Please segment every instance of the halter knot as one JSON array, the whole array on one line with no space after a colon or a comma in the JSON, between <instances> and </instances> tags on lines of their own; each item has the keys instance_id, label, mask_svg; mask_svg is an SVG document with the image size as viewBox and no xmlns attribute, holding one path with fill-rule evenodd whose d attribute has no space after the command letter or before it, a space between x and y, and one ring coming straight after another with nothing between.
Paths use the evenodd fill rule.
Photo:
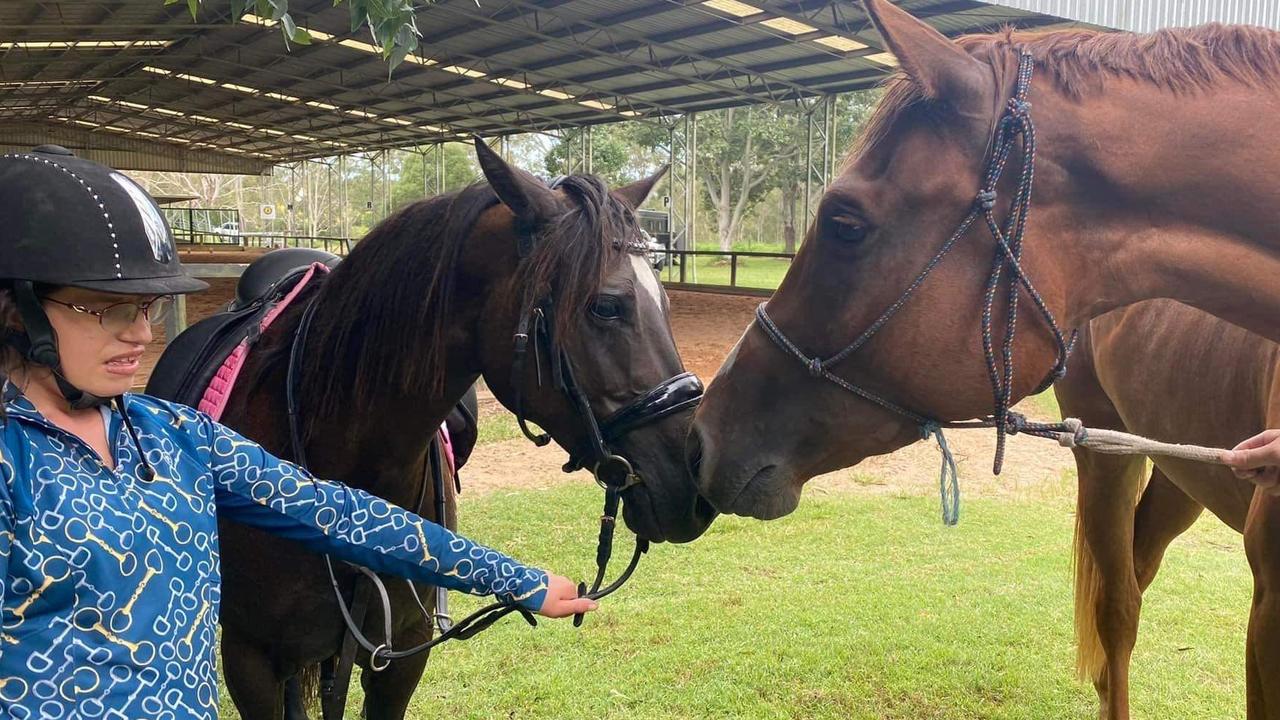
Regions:
<instances>
[{"instance_id":1,"label":"halter knot","mask_svg":"<svg viewBox=\"0 0 1280 720\"><path fill-rule=\"evenodd\" d=\"M1026 429L1027 423L1027 419L1019 413L1013 412L1008 412L1006 416L1005 423L1006 433L1010 435L1016 435Z\"/></svg>"},{"instance_id":2,"label":"halter knot","mask_svg":"<svg viewBox=\"0 0 1280 720\"><path fill-rule=\"evenodd\" d=\"M1065 356L1063 360L1056 364L1052 373L1055 382L1065 377L1067 373L1068 369Z\"/></svg>"},{"instance_id":3,"label":"halter knot","mask_svg":"<svg viewBox=\"0 0 1280 720\"><path fill-rule=\"evenodd\" d=\"M975 200L976 204L983 210L990 210L994 208L997 197L996 190L983 190L978 193Z\"/></svg>"},{"instance_id":4,"label":"halter knot","mask_svg":"<svg viewBox=\"0 0 1280 720\"><path fill-rule=\"evenodd\" d=\"M1014 98L1009 101L1009 110L1011 114L1019 116L1028 116L1032 108L1032 104L1030 101Z\"/></svg>"},{"instance_id":5,"label":"halter knot","mask_svg":"<svg viewBox=\"0 0 1280 720\"><path fill-rule=\"evenodd\" d=\"M920 425L921 439L928 440L936 434L940 434L941 428L939 423L935 421L926 421Z\"/></svg>"},{"instance_id":6,"label":"halter knot","mask_svg":"<svg viewBox=\"0 0 1280 720\"><path fill-rule=\"evenodd\" d=\"M817 357L813 357L806 362L806 366L810 375L815 378L823 376L825 369L821 359Z\"/></svg>"}]
</instances>

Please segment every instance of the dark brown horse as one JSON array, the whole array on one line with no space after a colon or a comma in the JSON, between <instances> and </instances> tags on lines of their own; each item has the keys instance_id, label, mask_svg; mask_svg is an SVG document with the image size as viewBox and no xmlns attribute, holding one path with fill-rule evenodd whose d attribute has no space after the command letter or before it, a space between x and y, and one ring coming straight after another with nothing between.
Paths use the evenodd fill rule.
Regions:
<instances>
[{"instance_id":1,"label":"dark brown horse","mask_svg":"<svg viewBox=\"0 0 1280 720\"><path fill-rule=\"evenodd\" d=\"M596 178L572 176L553 189L476 143L487 183L412 204L375 228L328 277L316 293L296 387L308 466L318 475L340 480L429 515L433 497L418 506L429 440L455 402L481 376L499 400L542 427L575 458L593 458L593 433L579 409L548 373L552 354L571 364L592 416L604 419L684 371L669 329L666 297L643 256L634 213L659 176L611 192ZM281 717L283 682L338 652L344 629L323 560L296 545L229 522L223 525L222 667L235 704L247 720ZM691 412L685 409L610 439L609 448L628 459L641 482L623 492L625 523L651 541L684 541L699 535L713 516L687 482L659 484L649 480L685 472L682 450ZM302 298L274 324L247 365L222 420L284 457L292 457L285 390L291 347L308 298ZM401 718L426 664L426 654L394 661L387 670L368 672L368 653L361 653L366 718ZM430 638L431 630L403 581L387 580L395 611L394 644L402 649ZM515 372L516 333L536 334L518 323L541 308L556 348L530 343L522 372ZM363 631L373 642L383 642L380 612L371 611ZM355 572L340 567L339 578L349 601ZM590 555L589 538L583 538L584 557Z\"/></svg>"},{"instance_id":2,"label":"dark brown horse","mask_svg":"<svg viewBox=\"0 0 1280 720\"><path fill-rule=\"evenodd\" d=\"M1018 425L998 411L1052 379L1063 355L1057 337L1112 309L1159 296L1176 299L1280 341L1280 184L1280 128L1264 120L1280 113L1280 34L1257 28L1212 26L1140 36L1076 31L1031 35L1004 33L953 42L884 0L865 0L868 11L904 71L890 86L866 133L825 195L804 245L766 310L773 332L761 320L749 329L727 360L696 415L689 451L703 494L721 511L772 519L795 509L805 480L914 443L934 423L1000 414L1006 428ZM1280 554L1261 552L1280 545L1280 499L1256 495L1245 523L1246 543L1257 586L1250 628L1250 708L1252 717L1280 717ZM1029 280L1010 294L1010 276ZM993 241L990 224L1006 239L1004 248ZM1023 172L1035 157L1034 186ZM860 335L865 342L841 354Z\"/></svg>"},{"instance_id":3,"label":"dark brown horse","mask_svg":"<svg viewBox=\"0 0 1280 720\"><path fill-rule=\"evenodd\" d=\"M1064 415L1083 418L1087 426L1120 429L1167 441L1221 447L1280 424L1280 345L1182 304L1160 299L1117 310L1092 320L1082 332L1069 374L1054 386ZM1077 449L1079 477L1076 552L1076 623L1079 672L1096 684L1104 718L1129 718L1128 668L1137 633L1143 591L1153 581L1167 545L1192 524L1205 508L1236 530L1244 532L1255 487L1223 467L1153 456L1154 468L1148 479L1144 457L1103 455ZM1250 671L1267 667L1250 660ZM1250 645L1251 654L1265 649Z\"/></svg>"}]
</instances>

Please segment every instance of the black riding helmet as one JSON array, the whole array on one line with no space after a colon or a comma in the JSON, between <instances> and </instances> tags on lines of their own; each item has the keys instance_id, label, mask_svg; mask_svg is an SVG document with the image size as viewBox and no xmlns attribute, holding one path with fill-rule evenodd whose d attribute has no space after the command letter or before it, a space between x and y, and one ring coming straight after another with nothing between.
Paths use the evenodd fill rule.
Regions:
<instances>
[{"instance_id":1,"label":"black riding helmet","mask_svg":"<svg viewBox=\"0 0 1280 720\"><path fill-rule=\"evenodd\" d=\"M63 394L73 406L87 407L102 402L69 384L61 375L56 337L34 289L37 284L79 287L103 292L142 295L183 294L207 289L207 283L187 275L178 259L172 232L153 198L129 177L108 167L75 156L71 151L57 145L43 145L27 153L0 154L0 284L11 286L26 332L8 334L3 341L19 350L28 360L54 369Z\"/></svg>"}]
</instances>

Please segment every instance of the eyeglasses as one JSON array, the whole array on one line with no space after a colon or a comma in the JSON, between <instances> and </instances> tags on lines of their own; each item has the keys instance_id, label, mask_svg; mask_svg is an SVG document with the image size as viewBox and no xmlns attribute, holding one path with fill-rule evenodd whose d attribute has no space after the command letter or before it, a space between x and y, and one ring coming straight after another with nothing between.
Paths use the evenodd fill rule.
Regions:
<instances>
[{"instance_id":1,"label":"eyeglasses","mask_svg":"<svg viewBox=\"0 0 1280 720\"><path fill-rule=\"evenodd\" d=\"M173 295L162 295L140 303L126 302L113 304L99 310L92 309L82 305L68 303L48 297L42 299L68 308L76 312L96 316L103 329L113 334L122 332L133 326L139 315L143 315L153 324L162 323L167 317L172 306Z\"/></svg>"}]
</instances>

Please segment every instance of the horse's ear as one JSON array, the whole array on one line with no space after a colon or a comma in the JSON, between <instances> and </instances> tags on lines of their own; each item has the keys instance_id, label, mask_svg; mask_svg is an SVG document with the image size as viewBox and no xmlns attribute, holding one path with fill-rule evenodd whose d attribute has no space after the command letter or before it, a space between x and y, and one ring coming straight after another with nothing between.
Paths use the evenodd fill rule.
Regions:
<instances>
[{"instance_id":1,"label":"horse's ear","mask_svg":"<svg viewBox=\"0 0 1280 720\"><path fill-rule=\"evenodd\" d=\"M958 108L990 113L991 107L987 101L993 91L990 71L958 45L927 24L885 0L863 0L867 13L904 71L922 90L927 98L949 102Z\"/></svg>"},{"instance_id":2,"label":"horse's ear","mask_svg":"<svg viewBox=\"0 0 1280 720\"><path fill-rule=\"evenodd\" d=\"M615 189L611 193L628 203L633 208L638 208L648 197L657 183L667 172L670 166L665 164L655 173L649 177Z\"/></svg>"},{"instance_id":3,"label":"horse's ear","mask_svg":"<svg viewBox=\"0 0 1280 720\"><path fill-rule=\"evenodd\" d=\"M507 163L478 136L474 140L478 161L485 177L501 201L523 222L533 224L551 217L556 213L557 203L554 192L532 175Z\"/></svg>"}]
</instances>

